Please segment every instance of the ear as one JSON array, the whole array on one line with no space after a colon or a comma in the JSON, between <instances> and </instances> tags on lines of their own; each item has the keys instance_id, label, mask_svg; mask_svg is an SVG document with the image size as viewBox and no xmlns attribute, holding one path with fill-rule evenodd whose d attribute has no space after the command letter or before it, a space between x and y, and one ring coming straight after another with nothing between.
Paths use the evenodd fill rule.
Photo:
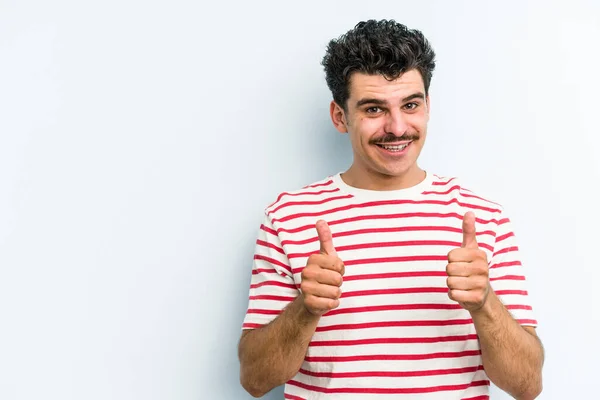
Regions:
<instances>
[{"instance_id":1,"label":"ear","mask_svg":"<svg viewBox=\"0 0 600 400\"><path fill-rule=\"evenodd\" d=\"M330 114L334 127L341 133L347 133L348 131L347 127L347 123L344 111L335 101L331 101L330 106Z\"/></svg>"}]
</instances>

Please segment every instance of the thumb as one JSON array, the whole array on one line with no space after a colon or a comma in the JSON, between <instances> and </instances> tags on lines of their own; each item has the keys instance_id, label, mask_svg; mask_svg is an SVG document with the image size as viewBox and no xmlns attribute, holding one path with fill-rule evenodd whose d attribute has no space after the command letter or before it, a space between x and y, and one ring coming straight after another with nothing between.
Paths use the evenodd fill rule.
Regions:
<instances>
[{"instance_id":1,"label":"thumb","mask_svg":"<svg viewBox=\"0 0 600 400\"><path fill-rule=\"evenodd\" d=\"M336 255L336 251L333 245L332 234L327 222L323 220L319 220L316 224L316 228L320 244L320 253L330 255Z\"/></svg>"},{"instance_id":2,"label":"thumb","mask_svg":"<svg viewBox=\"0 0 600 400\"><path fill-rule=\"evenodd\" d=\"M461 247L466 248L478 248L478 244L476 238L475 217L474 213L469 211L464 215L462 227L463 235L463 241Z\"/></svg>"}]
</instances>

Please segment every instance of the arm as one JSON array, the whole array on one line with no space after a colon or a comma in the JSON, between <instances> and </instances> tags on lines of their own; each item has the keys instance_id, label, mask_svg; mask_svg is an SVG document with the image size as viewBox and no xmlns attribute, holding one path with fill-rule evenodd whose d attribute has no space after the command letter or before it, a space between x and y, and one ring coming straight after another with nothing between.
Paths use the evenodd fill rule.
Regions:
<instances>
[{"instance_id":1,"label":"arm","mask_svg":"<svg viewBox=\"0 0 600 400\"><path fill-rule=\"evenodd\" d=\"M542 392L542 369L544 357L543 347L533 327L523 327L513 318L492 290L490 290L485 303L480 309L470 312L480 341L484 368L489 378L501 389L505 391L515 398L521 400L535 399Z\"/></svg>"},{"instance_id":2,"label":"arm","mask_svg":"<svg viewBox=\"0 0 600 400\"><path fill-rule=\"evenodd\" d=\"M321 316L328 311L339 306L344 265L337 255L332 243L332 234L327 224L323 221L318 221L316 227L320 244L320 252L309 257L307 263L301 274L301 293L273 320L267 324L253 330L247 330L243 332L238 349L240 364L240 383L253 397L261 397L272 389L290 380L299 370L305 357L307 349Z\"/></svg>"},{"instance_id":3,"label":"arm","mask_svg":"<svg viewBox=\"0 0 600 400\"><path fill-rule=\"evenodd\" d=\"M469 211L463 218L463 242L461 247L453 250L448 255L449 264L447 265L449 296L470 312L479 339L485 372L494 384L519 400L535 399L542 391L542 381L543 349L533 327L523 327L518 320L512 316L490 284L490 272L486 253L479 249L476 237L475 216ZM516 256L517 248L512 241L512 232L498 236L496 242L503 241L502 250L498 251L499 256L492 259L492 263L503 264L504 273L494 272L493 279L498 286L501 281L504 288L521 285L522 280L511 280L517 277L524 278L516 268L520 265L513 260ZM522 316L529 316L530 311L521 311L523 304L511 304L516 312L523 312ZM508 224L502 228L508 231ZM513 262L506 262L508 256Z\"/></svg>"},{"instance_id":4,"label":"arm","mask_svg":"<svg viewBox=\"0 0 600 400\"><path fill-rule=\"evenodd\" d=\"M309 343L318 323L320 317L309 313L304 305L303 296L299 295L274 321L258 329L244 331L240 340L238 353L240 361L240 380L243 387L254 397L260 397L275 387L285 383L297 373L304 359Z\"/></svg>"}]
</instances>

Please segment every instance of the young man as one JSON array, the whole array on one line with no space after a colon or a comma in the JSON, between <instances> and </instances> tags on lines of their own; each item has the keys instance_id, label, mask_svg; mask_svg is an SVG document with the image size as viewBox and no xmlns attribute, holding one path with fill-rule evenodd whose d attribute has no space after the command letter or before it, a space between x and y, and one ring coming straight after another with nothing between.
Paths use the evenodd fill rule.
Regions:
<instances>
[{"instance_id":1,"label":"young man","mask_svg":"<svg viewBox=\"0 0 600 400\"><path fill-rule=\"evenodd\" d=\"M543 348L534 330L537 325L526 291L525 276L511 224L500 205L473 194L456 179L439 176L418 167L417 160L426 138L430 107L428 91L435 64L434 53L423 35L393 21L364 21L338 39L330 42L323 61L328 85L333 95L329 113L337 130L350 136L355 160L346 172L337 174L295 192L284 192L266 210L256 246L248 309L239 346L240 378L244 389L257 398L285 382L285 399L488 399L490 381L517 399L534 399L542 391Z\"/></svg>"}]
</instances>

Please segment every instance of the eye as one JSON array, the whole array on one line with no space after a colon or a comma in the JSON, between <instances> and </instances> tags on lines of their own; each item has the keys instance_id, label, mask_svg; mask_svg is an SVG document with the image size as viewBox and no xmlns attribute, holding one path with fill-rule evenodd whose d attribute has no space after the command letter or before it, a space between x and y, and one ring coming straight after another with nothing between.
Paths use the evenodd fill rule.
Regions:
<instances>
[{"instance_id":1,"label":"eye","mask_svg":"<svg viewBox=\"0 0 600 400\"><path fill-rule=\"evenodd\" d=\"M410 111L411 110L415 110L419 105L419 104L415 102L410 102L412 103L406 103L408 104L404 105L404 108Z\"/></svg>"},{"instance_id":2,"label":"eye","mask_svg":"<svg viewBox=\"0 0 600 400\"><path fill-rule=\"evenodd\" d=\"M373 106L374 107L370 107L365 110L367 114L373 114L381 112L383 110L379 107Z\"/></svg>"}]
</instances>

